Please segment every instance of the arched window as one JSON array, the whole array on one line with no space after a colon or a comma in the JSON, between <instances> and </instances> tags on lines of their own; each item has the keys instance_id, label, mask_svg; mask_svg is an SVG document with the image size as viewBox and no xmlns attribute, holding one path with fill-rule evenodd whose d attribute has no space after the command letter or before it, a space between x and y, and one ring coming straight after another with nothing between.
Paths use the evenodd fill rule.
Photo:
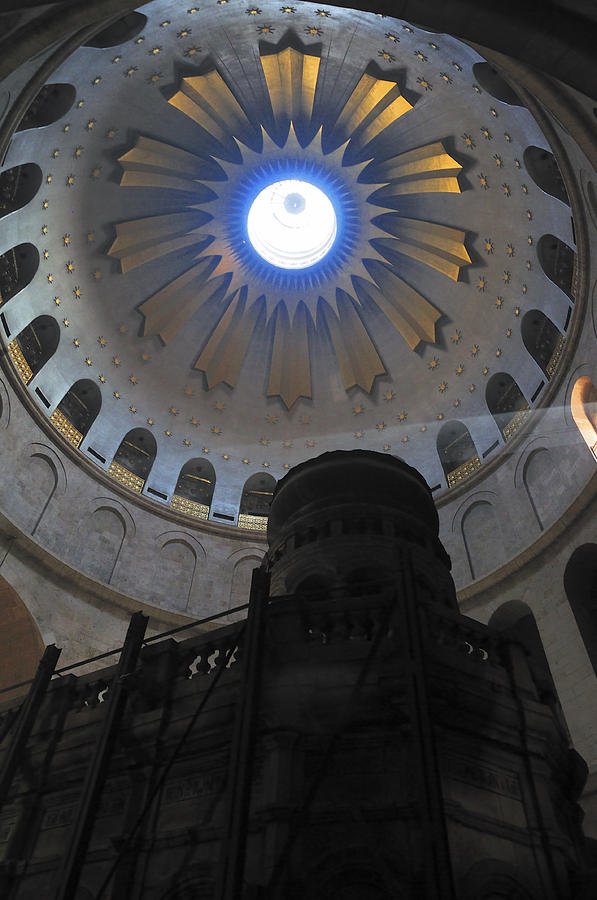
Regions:
<instances>
[{"instance_id":1,"label":"arched window","mask_svg":"<svg viewBox=\"0 0 597 900\"><path fill-rule=\"evenodd\" d=\"M0 174L0 218L5 216L25 206L35 196L41 185L42 177L42 171L36 163L27 163L6 170Z\"/></svg>"},{"instance_id":2,"label":"arched window","mask_svg":"<svg viewBox=\"0 0 597 900\"><path fill-rule=\"evenodd\" d=\"M534 146L528 146L525 150L523 156L524 164L532 179L541 190L569 205L569 200L565 185L554 155L547 150Z\"/></svg>"},{"instance_id":3,"label":"arched window","mask_svg":"<svg viewBox=\"0 0 597 900\"><path fill-rule=\"evenodd\" d=\"M57 349L60 337L60 331L57 323L51 316L40 316L35 319L19 333L15 339L8 344L8 351L12 361L25 384L29 383L51 357Z\"/></svg>"},{"instance_id":4,"label":"arched window","mask_svg":"<svg viewBox=\"0 0 597 900\"><path fill-rule=\"evenodd\" d=\"M120 45L136 37L145 26L147 21L147 17L141 13L135 12L130 12L119 19L98 33L84 45L96 48L107 48Z\"/></svg>"},{"instance_id":5,"label":"arched window","mask_svg":"<svg viewBox=\"0 0 597 900\"><path fill-rule=\"evenodd\" d=\"M52 124L66 114L70 109L75 101L76 91L73 85L66 83L54 83L43 86L31 104L21 120L16 130L18 132L32 128L42 127Z\"/></svg>"},{"instance_id":6,"label":"arched window","mask_svg":"<svg viewBox=\"0 0 597 900\"><path fill-rule=\"evenodd\" d=\"M437 450L449 487L455 486L479 468L481 464L475 445L467 428L461 421L453 420L444 424L438 434L437 441Z\"/></svg>"},{"instance_id":7,"label":"arched window","mask_svg":"<svg viewBox=\"0 0 597 900\"><path fill-rule=\"evenodd\" d=\"M66 438L72 445L78 448L101 409L101 392L95 383L88 379L82 379L73 384L64 396L50 417L53 424Z\"/></svg>"},{"instance_id":8,"label":"arched window","mask_svg":"<svg viewBox=\"0 0 597 900\"><path fill-rule=\"evenodd\" d=\"M570 299L574 300L573 288L574 284L575 253L570 247L558 238L547 233L539 239L537 246L537 255L542 268L547 277L567 295Z\"/></svg>"},{"instance_id":9,"label":"arched window","mask_svg":"<svg viewBox=\"0 0 597 900\"><path fill-rule=\"evenodd\" d=\"M266 473L256 473L247 480L243 489L239 511L238 526L263 531L267 530L267 520L276 482L272 476Z\"/></svg>"},{"instance_id":10,"label":"arched window","mask_svg":"<svg viewBox=\"0 0 597 900\"><path fill-rule=\"evenodd\" d=\"M523 342L527 350L548 378L552 377L560 358L564 345L564 337L555 325L542 311L535 309L527 312L522 319L521 332Z\"/></svg>"},{"instance_id":11,"label":"arched window","mask_svg":"<svg viewBox=\"0 0 597 900\"><path fill-rule=\"evenodd\" d=\"M569 560L564 573L564 588L594 670L597 674L597 543L587 543L575 549Z\"/></svg>"},{"instance_id":12,"label":"arched window","mask_svg":"<svg viewBox=\"0 0 597 900\"><path fill-rule=\"evenodd\" d=\"M479 85L489 94L500 101L510 105L523 106L522 102L512 87L507 83L499 72L489 62L478 62L473 65L473 73Z\"/></svg>"},{"instance_id":13,"label":"arched window","mask_svg":"<svg viewBox=\"0 0 597 900\"><path fill-rule=\"evenodd\" d=\"M128 432L123 439L109 467L108 472L114 479L135 492L140 493L149 474L157 452L157 445L154 437L147 429L137 428Z\"/></svg>"},{"instance_id":14,"label":"arched window","mask_svg":"<svg viewBox=\"0 0 597 900\"><path fill-rule=\"evenodd\" d=\"M576 382L573 389L571 399L571 410L573 418L584 440L597 460L597 389L588 376L581 376Z\"/></svg>"},{"instance_id":15,"label":"arched window","mask_svg":"<svg viewBox=\"0 0 597 900\"><path fill-rule=\"evenodd\" d=\"M501 372L494 375L490 378L486 388L486 401L488 408L495 420L505 440L510 439L522 425L526 417L529 407L525 398L513 377L506 373Z\"/></svg>"},{"instance_id":16,"label":"arched window","mask_svg":"<svg viewBox=\"0 0 597 900\"><path fill-rule=\"evenodd\" d=\"M189 461L182 467L177 482L174 494L171 501L171 507L187 514L204 519L208 519L216 480L214 467L209 461L203 458L196 458Z\"/></svg>"},{"instance_id":17,"label":"arched window","mask_svg":"<svg viewBox=\"0 0 597 900\"><path fill-rule=\"evenodd\" d=\"M4 304L30 283L39 267L39 253L34 245L29 243L22 243L0 255L0 305Z\"/></svg>"}]
</instances>

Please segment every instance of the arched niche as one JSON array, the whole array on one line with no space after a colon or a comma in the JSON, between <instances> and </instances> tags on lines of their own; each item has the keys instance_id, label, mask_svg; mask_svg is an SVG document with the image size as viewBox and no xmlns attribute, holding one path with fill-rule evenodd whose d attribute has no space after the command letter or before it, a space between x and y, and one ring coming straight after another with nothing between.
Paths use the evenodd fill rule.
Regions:
<instances>
[{"instance_id":1,"label":"arched niche","mask_svg":"<svg viewBox=\"0 0 597 900\"><path fill-rule=\"evenodd\" d=\"M137 493L141 492L151 469L157 453L157 446L154 436L145 428L134 428L126 434L116 452L108 470L109 474L122 484Z\"/></svg>"},{"instance_id":2,"label":"arched niche","mask_svg":"<svg viewBox=\"0 0 597 900\"><path fill-rule=\"evenodd\" d=\"M552 321L540 310L534 309L528 311L524 316L521 323L521 336L526 349L549 380L551 379L561 355L564 343L564 337Z\"/></svg>"},{"instance_id":3,"label":"arched niche","mask_svg":"<svg viewBox=\"0 0 597 900\"><path fill-rule=\"evenodd\" d=\"M529 174L538 187L546 193L565 203L569 206L570 204L564 181L554 156L549 150L532 145L525 148L523 156L524 164Z\"/></svg>"},{"instance_id":4,"label":"arched niche","mask_svg":"<svg viewBox=\"0 0 597 900\"><path fill-rule=\"evenodd\" d=\"M0 218L5 216L23 207L31 201L41 186L42 178L41 168L35 163L26 163L6 170L0 173Z\"/></svg>"},{"instance_id":5,"label":"arched niche","mask_svg":"<svg viewBox=\"0 0 597 900\"><path fill-rule=\"evenodd\" d=\"M39 266L39 253L36 247L30 243L21 243L0 255L0 305L4 304L30 283L36 273Z\"/></svg>"},{"instance_id":6,"label":"arched niche","mask_svg":"<svg viewBox=\"0 0 597 900\"><path fill-rule=\"evenodd\" d=\"M594 670L597 675L597 543L586 543L576 548L572 554L566 566L564 574L564 587L567 598L575 618L588 655Z\"/></svg>"},{"instance_id":7,"label":"arched niche","mask_svg":"<svg viewBox=\"0 0 597 900\"><path fill-rule=\"evenodd\" d=\"M73 105L76 97L76 88L70 83L54 83L43 86L25 113L16 129L17 132L49 125L57 121L65 115Z\"/></svg>"},{"instance_id":8,"label":"arched niche","mask_svg":"<svg viewBox=\"0 0 597 900\"><path fill-rule=\"evenodd\" d=\"M238 526L258 530L267 530L267 519L276 484L276 480L270 474L258 472L248 478L244 485L239 509Z\"/></svg>"},{"instance_id":9,"label":"arched niche","mask_svg":"<svg viewBox=\"0 0 597 900\"><path fill-rule=\"evenodd\" d=\"M522 482L535 517L541 531L557 516L561 508L562 496L566 492L567 486L565 476L560 466L559 457L546 447L539 446L531 450L525 460L522 470Z\"/></svg>"},{"instance_id":10,"label":"arched niche","mask_svg":"<svg viewBox=\"0 0 597 900\"><path fill-rule=\"evenodd\" d=\"M475 63L472 68L474 76L480 87L493 97L498 100L509 105L520 106L524 105L514 89L509 85L498 71L489 63L484 61Z\"/></svg>"},{"instance_id":11,"label":"arched niche","mask_svg":"<svg viewBox=\"0 0 597 900\"><path fill-rule=\"evenodd\" d=\"M52 316L40 316L35 319L19 333L15 339L8 345L9 354L23 381L28 384L54 354L58 346L60 335L59 326Z\"/></svg>"},{"instance_id":12,"label":"arched niche","mask_svg":"<svg viewBox=\"0 0 597 900\"><path fill-rule=\"evenodd\" d=\"M145 26L147 22L147 17L141 13L133 11L125 15L98 33L83 46L98 48L107 48L120 45L135 38Z\"/></svg>"},{"instance_id":13,"label":"arched niche","mask_svg":"<svg viewBox=\"0 0 597 900\"><path fill-rule=\"evenodd\" d=\"M575 259L575 253L570 247L558 238L550 234L544 234L537 243L537 257L546 276L572 300L574 300L573 288Z\"/></svg>"},{"instance_id":14,"label":"arched niche","mask_svg":"<svg viewBox=\"0 0 597 900\"><path fill-rule=\"evenodd\" d=\"M260 566L262 562L262 558L253 551L245 550L245 555L235 561L232 573L231 586L228 608L231 609L247 604L249 600L253 571ZM239 616L243 616L247 614L243 612L235 615Z\"/></svg>"},{"instance_id":15,"label":"arched niche","mask_svg":"<svg viewBox=\"0 0 597 900\"><path fill-rule=\"evenodd\" d=\"M459 483L480 467L481 463L475 445L467 428L461 421L453 420L444 424L438 433L437 442L437 450L449 487Z\"/></svg>"},{"instance_id":16,"label":"arched niche","mask_svg":"<svg viewBox=\"0 0 597 900\"><path fill-rule=\"evenodd\" d=\"M586 444L597 460L597 390L589 376L580 376L573 387L571 398L571 410L573 418Z\"/></svg>"},{"instance_id":17,"label":"arched niche","mask_svg":"<svg viewBox=\"0 0 597 900\"><path fill-rule=\"evenodd\" d=\"M503 543L503 538L493 505L488 500L477 500L471 504L462 517L461 522L461 532L472 579L477 579L498 567L504 558Z\"/></svg>"},{"instance_id":18,"label":"arched niche","mask_svg":"<svg viewBox=\"0 0 597 900\"><path fill-rule=\"evenodd\" d=\"M79 527L79 557L81 570L108 584L111 582L114 571L118 562L127 531L126 519L119 510L110 505L102 505L93 510L81 523Z\"/></svg>"},{"instance_id":19,"label":"arched niche","mask_svg":"<svg viewBox=\"0 0 597 900\"><path fill-rule=\"evenodd\" d=\"M54 425L67 439L74 446L78 448L101 409L101 392L95 383L88 379L81 379L73 384L64 396L50 417Z\"/></svg>"},{"instance_id":20,"label":"arched niche","mask_svg":"<svg viewBox=\"0 0 597 900\"><path fill-rule=\"evenodd\" d=\"M489 380L486 389L486 400L487 406L502 434L504 440L510 439L521 426L529 408L527 401L514 378L506 372L495 373Z\"/></svg>"},{"instance_id":21,"label":"arched niche","mask_svg":"<svg viewBox=\"0 0 597 900\"><path fill-rule=\"evenodd\" d=\"M23 527L31 533L35 534L54 495L59 486L61 472L58 467L57 459L52 451L42 445L33 445L30 454L24 457L18 473L17 483L19 488L18 496L13 505L13 510Z\"/></svg>"},{"instance_id":22,"label":"arched niche","mask_svg":"<svg viewBox=\"0 0 597 900\"><path fill-rule=\"evenodd\" d=\"M43 641L36 623L17 593L4 578L0 577L0 655L2 662L0 669L0 690L33 678L44 649ZM28 686L0 694L0 702L11 700L27 692Z\"/></svg>"},{"instance_id":23,"label":"arched niche","mask_svg":"<svg viewBox=\"0 0 597 900\"><path fill-rule=\"evenodd\" d=\"M172 508L193 516L204 519L208 519L216 481L216 474L213 466L206 458L196 458L187 462L181 469L178 477L174 494L171 501Z\"/></svg>"},{"instance_id":24,"label":"arched niche","mask_svg":"<svg viewBox=\"0 0 597 900\"><path fill-rule=\"evenodd\" d=\"M155 600L179 611L183 611L187 609L190 600L197 564L197 552L183 533L171 533L170 537L165 540L155 558L155 569L152 584L152 589Z\"/></svg>"}]
</instances>

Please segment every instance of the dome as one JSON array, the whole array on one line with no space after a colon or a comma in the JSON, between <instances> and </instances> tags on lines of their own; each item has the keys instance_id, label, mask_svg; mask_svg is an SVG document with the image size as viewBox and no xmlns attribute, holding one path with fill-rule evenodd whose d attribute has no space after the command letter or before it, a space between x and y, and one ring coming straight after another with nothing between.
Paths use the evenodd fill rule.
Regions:
<instances>
[{"instance_id":1,"label":"dome","mask_svg":"<svg viewBox=\"0 0 597 900\"><path fill-rule=\"evenodd\" d=\"M419 469L437 494L459 483L499 455L535 407L544 405L565 357L566 336L574 321L576 273L568 202L545 187L563 180L546 135L513 90L488 75L485 60L464 42L361 11L261 4L239 11L223 0L208 10L157 0L143 6L144 25L121 44L81 46L57 69L37 105L44 119L25 118L11 145L7 166L38 165L43 180L34 197L14 215L19 232L32 243L34 277L3 304L4 339L27 387L27 397L96 469L159 504L171 505L181 469L193 458L208 457L217 482L241 483L253 471L264 468L277 479L293 466L325 451L360 447L399 456ZM83 424L60 403L80 380L91 380L100 391L100 402ZM41 315L54 320L58 341L35 366L26 360L39 339L36 322ZM122 442L144 430L153 449L139 470L131 456L121 457ZM288 212L285 197L304 199L305 191L320 204ZM268 233L270 219L287 233L286 244ZM271 209L279 190L285 225Z\"/></svg>"}]
</instances>

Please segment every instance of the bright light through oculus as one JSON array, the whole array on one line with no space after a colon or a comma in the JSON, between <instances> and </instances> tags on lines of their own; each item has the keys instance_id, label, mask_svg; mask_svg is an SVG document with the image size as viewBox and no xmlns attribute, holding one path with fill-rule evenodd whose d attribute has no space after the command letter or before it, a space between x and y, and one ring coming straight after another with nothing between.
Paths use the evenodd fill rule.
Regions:
<instances>
[{"instance_id":1,"label":"bright light through oculus","mask_svg":"<svg viewBox=\"0 0 597 900\"><path fill-rule=\"evenodd\" d=\"M248 236L254 248L261 257L274 266L286 269L302 269L313 265L322 259L333 245L337 231L337 221L334 208L329 198L322 190L311 183L294 179L288 179L270 184L259 193L251 205L247 220Z\"/></svg>"}]
</instances>

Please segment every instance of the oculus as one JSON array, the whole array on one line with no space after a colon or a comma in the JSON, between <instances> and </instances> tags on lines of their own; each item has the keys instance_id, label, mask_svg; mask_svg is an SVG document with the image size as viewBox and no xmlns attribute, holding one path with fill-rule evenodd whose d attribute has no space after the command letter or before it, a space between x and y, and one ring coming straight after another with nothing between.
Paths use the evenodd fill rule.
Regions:
<instances>
[{"instance_id":1,"label":"oculus","mask_svg":"<svg viewBox=\"0 0 597 900\"><path fill-rule=\"evenodd\" d=\"M250 242L260 256L274 266L286 269L302 269L318 263L328 252L336 239L337 221L335 210L330 198L317 186L308 182L295 179L286 179L269 185L261 190L251 205L247 219L247 231Z\"/></svg>"}]
</instances>

